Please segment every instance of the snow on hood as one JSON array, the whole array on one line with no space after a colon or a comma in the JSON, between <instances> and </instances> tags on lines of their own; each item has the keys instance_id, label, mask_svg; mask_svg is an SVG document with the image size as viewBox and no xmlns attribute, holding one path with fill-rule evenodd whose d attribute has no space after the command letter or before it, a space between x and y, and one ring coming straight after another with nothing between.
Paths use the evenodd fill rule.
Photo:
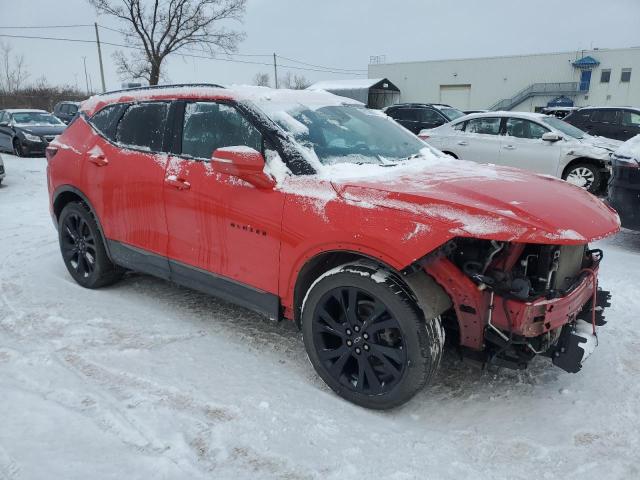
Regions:
<instances>
[{"instance_id":1,"label":"snow on hood","mask_svg":"<svg viewBox=\"0 0 640 480\"><path fill-rule=\"evenodd\" d=\"M628 159L633 159L640 163L640 135L635 136L624 143L616 150L615 155L616 157Z\"/></svg>"},{"instance_id":2,"label":"snow on hood","mask_svg":"<svg viewBox=\"0 0 640 480\"><path fill-rule=\"evenodd\" d=\"M538 243L581 244L607 236L619 229L619 220L615 212L598 199L581 189L554 178L533 174L513 168L486 165L429 155L425 155L395 167L337 164L325 168L320 174L325 179L330 179L339 196L348 201L359 203L364 207L380 207L400 210L414 216L417 223L433 224L449 231L453 236L466 236L499 240Z\"/></svg>"}]
</instances>

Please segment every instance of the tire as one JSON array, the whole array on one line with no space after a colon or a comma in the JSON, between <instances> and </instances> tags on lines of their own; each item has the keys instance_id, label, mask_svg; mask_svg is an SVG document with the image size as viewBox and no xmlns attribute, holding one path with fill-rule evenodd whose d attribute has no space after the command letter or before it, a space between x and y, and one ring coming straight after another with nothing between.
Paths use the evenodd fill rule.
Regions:
<instances>
[{"instance_id":1,"label":"tire","mask_svg":"<svg viewBox=\"0 0 640 480\"><path fill-rule=\"evenodd\" d=\"M112 263L107 254L100 230L93 215L86 205L80 202L73 202L65 206L60 215L58 230L60 247L64 263L74 280L83 287L93 289L110 285L118 281L122 276L124 270Z\"/></svg>"},{"instance_id":2,"label":"tire","mask_svg":"<svg viewBox=\"0 0 640 480\"><path fill-rule=\"evenodd\" d=\"M21 157L25 156L23 152L22 146L20 140L16 138L14 138L13 143L13 154L16 156Z\"/></svg>"},{"instance_id":3,"label":"tire","mask_svg":"<svg viewBox=\"0 0 640 480\"><path fill-rule=\"evenodd\" d=\"M420 309L393 273L374 264L356 263L338 267L321 276L310 288L303 304L302 329L305 347L310 361L318 374L330 388L340 396L362 407L384 410L396 407L408 401L434 377L440 362L445 335L439 317L426 321Z\"/></svg>"},{"instance_id":4,"label":"tire","mask_svg":"<svg viewBox=\"0 0 640 480\"><path fill-rule=\"evenodd\" d=\"M577 163L568 167L563 175L563 180L585 189L589 192L594 194L599 192L602 182L602 173L597 165L590 163Z\"/></svg>"}]
</instances>

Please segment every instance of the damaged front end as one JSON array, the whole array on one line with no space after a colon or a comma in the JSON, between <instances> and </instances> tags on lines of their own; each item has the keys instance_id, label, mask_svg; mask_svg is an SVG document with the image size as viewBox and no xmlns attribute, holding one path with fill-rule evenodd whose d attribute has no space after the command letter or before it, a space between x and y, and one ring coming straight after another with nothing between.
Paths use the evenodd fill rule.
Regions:
<instances>
[{"instance_id":1,"label":"damaged front end","mask_svg":"<svg viewBox=\"0 0 640 480\"><path fill-rule=\"evenodd\" d=\"M444 317L446 327L457 332L463 351L492 364L519 369L525 368L534 355L548 355L555 365L569 372L577 373L597 343L596 327L604 324L603 309L609 305L610 294L597 288L598 267L604 255L600 249L589 249L587 245L552 245L503 242L465 238L456 238L419 262L423 269L444 288L451 298L454 306Z\"/></svg>"}]
</instances>

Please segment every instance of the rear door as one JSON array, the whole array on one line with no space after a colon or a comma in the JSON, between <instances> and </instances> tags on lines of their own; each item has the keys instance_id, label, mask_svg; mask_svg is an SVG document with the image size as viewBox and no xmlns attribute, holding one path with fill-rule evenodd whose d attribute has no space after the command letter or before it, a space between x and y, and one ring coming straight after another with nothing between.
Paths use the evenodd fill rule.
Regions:
<instances>
[{"instance_id":1,"label":"rear door","mask_svg":"<svg viewBox=\"0 0 640 480\"><path fill-rule=\"evenodd\" d=\"M473 161L480 163L499 163L501 140L500 136L502 121L502 117L476 117L465 122L464 130L460 131L456 131L456 135L448 140L447 150L455 154L458 158Z\"/></svg>"},{"instance_id":2,"label":"rear door","mask_svg":"<svg viewBox=\"0 0 640 480\"><path fill-rule=\"evenodd\" d=\"M620 136L620 114L619 110L613 109L599 109L593 111L585 130L590 134L618 140Z\"/></svg>"},{"instance_id":3,"label":"rear door","mask_svg":"<svg viewBox=\"0 0 640 480\"><path fill-rule=\"evenodd\" d=\"M542 135L550 130L536 122L521 118L511 117L506 120L504 135L501 139L501 149L498 164L520 168L550 175L557 175L561 147L561 142L550 142L542 140Z\"/></svg>"},{"instance_id":4,"label":"rear door","mask_svg":"<svg viewBox=\"0 0 640 480\"><path fill-rule=\"evenodd\" d=\"M141 271L164 277L168 277L167 248L167 230L163 194L165 172L168 157L164 151L164 141L170 104L166 102L142 102L129 105L117 105L108 107L92 117L91 122L98 131L87 145L84 170L85 182L88 187L86 193L96 210L112 253L119 262Z\"/></svg>"},{"instance_id":5,"label":"rear door","mask_svg":"<svg viewBox=\"0 0 640 480\"><path fill-rule=\"evenodd\" d=\"M235 177L214 172L211 163L212 154L218 147L247 146L264 152L266 143L261 133L235 105L221 101L184 102L182 119L175 127L177 142L166 173L164 193L169 233L168 255L171 261L172 277L181 283L192 285L195 278L199 278L200 288L244 304L253 308L278 293L278 281L281 227L284 193L274 189L260 189ZM260 309L270 314L272 309L263 305Z\"/></svg>"}]
</instances>

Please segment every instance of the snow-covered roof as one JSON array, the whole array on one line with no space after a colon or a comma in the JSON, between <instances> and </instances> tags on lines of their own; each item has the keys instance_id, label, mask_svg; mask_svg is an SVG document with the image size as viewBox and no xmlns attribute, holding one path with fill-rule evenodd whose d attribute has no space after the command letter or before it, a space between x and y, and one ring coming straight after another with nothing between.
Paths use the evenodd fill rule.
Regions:
<instances>
[{"instance_id":1,"label":"snow-covered roof","mask_svg":"<svg viewBox=\"0 0 640 480\"><path fill-rule=\"evenodd\" d=\"M38 109L7 109L3 110L9 113L50 113L46 111Z\"/></svg>"},{"instance_id":2,"label":"snow-covered roof","mask_svg":"<svg viewBox=\"0 0 640 480\"><path fill-rule=\"evenodd\" d=\"M342 90L365 89L370 88L386 79L383 78L378 78L376 79L356 79L334 80L320 81L307 88L309 90Z\"/></svg>"}]
</instances>

